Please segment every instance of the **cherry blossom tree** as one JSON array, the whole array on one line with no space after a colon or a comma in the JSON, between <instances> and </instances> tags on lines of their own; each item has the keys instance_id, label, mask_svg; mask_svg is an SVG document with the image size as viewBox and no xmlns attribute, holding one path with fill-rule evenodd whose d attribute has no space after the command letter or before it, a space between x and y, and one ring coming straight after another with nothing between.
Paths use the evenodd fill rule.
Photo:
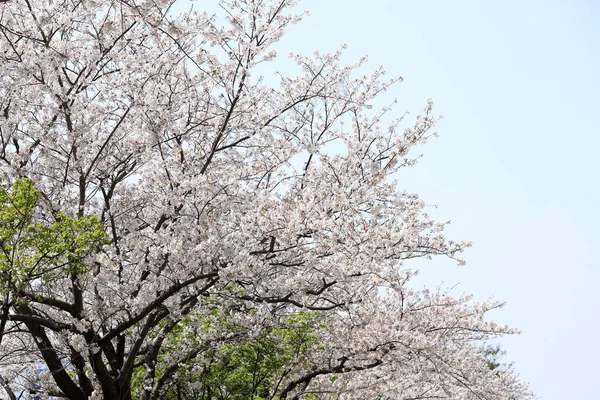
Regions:
<instances>
[{"instance_id":1,"label":"cherry blossom tree","mask_svg":"<svg viewBox=\"0 0 600 400\"><path fill-rule=\"evenodd\" d=\"M262 74L264 64L276 61L274 47L289 26L302 20L294 0L222 0L220 16L192 11L173 18L173 0L11 0L0 2L0 176L6 198L20 193L33 199L23 230L70 226L68 235L19 242L15 232L3 236L0 369L0 382L11 397L35 383L37 395L79 399L165 399L182 376L190 376L189 385L202 385L207 365L220 374L236 373L235 367L221 368L232 351L266 339L283 346L291 321L311 314L310 345L299 347L295 356L277 346L268 348L279 357L253 399L512 399L529 397L528 389L510 368L489 368L480 348L485 341L516 332L484 317L502 302L475 303L468 297L411 288L409 259L443 256L456 260L469 243L447 240L443 235L445 224L429 219L419 196L403 191L395 180L399 171L415 163L410 149L436 134L431 101L412 122L391 108L373 109L380 95L400 81L385 80L382 68L365 77L357 73L366 60L345 66L341 61L341 53L290 56L296 67L278 74L276 82ZM203 392L204 399L241 398L213 379L213 394ZM10 252L20 243L18 265ZM70 237L68 246L56 242Z\"/></svg>"}]
</instances>

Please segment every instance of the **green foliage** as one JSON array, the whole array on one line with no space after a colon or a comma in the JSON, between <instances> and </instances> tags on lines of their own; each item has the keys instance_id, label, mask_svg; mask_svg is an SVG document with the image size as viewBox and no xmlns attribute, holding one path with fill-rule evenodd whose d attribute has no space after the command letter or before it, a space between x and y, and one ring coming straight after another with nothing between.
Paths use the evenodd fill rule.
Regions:
<instances>
[{"instance_id":1,"label":"green foliage","mask_svg":"<svg viewBox=\"0 0 600 400\"><path fill-rule=\"evenodd\" d=\"M272 393L282 378L291 372L287 368L304 365L308 362L308 352L320 344L320 340L315 328L319 323L318 313L304 312L286 318L285 322L276 328L265 328L251 339L244 335L245 339L232 342L208 350L204 355L205 363L197 363L194 359L188 363L186 368L181 368L172 386L168 388L164 398L170 400L192 399L205 400L215 399L232 400L243 400L252 399L257 400L276 399ZM141 367L135 371L132 385L134 395L139 392L143 377L143 368ZM190 330L185 330L186 322L178 324L180 329L174 333L172 340L189 340L190 337L184 338L180 335L193 335ZM169 356L168 346L159 359L163 360ZM230 327L231 322L225 319L218 321Z\"/></svg>"},{"instance_id":2,"label":"green foliage","mask_svg":"<svg viewBox=\"0 0 600 400\"><path fill-rule=\"evenodd\" d=\"M494 346L490 345L483 348L482 351L486 360L487 366L492 370L496 369L502 365L501 360L502 356L506 353L498 346Z\"/></svg>"},{"instance_id":3,"label":"green foliage","mask_svg":"<svg viewBox=\"0 0 600 400\"><path fill-rule=\"evenodd\" d=\"M319 343L319 338L314 332L315 315L308 313L304 313L288 318L282 328L266 329L255 338L241 343L227 344L218 352L214 354L214 362L205 364L201 379L206 382L201 399L209 399L211 391L226 399L234 400L251 399L261 400L269 398L272 390L276 384L276 380L284 374L286 366L292 365L303 362L302 358L311 348Z\"/></svg>"},{"instance_id":4,"label":"green foliage","mask_svg":"<svg viewBox=\"0 0 600 400\"><path fill-rule=\"evenodd\" d=\"M10 292L15 295L22 291L35 281L48 283L65 276L85 272L86 268L82 260L87 255L107 243L108 238L99 220L95 217L73 218L59 212L54 218L54 222L48 223L36 221L35 212L41 196L34 186L32 179L16 179L10 188L0 185L0 290L4 293Z\"/></svg>"}]
</instances>

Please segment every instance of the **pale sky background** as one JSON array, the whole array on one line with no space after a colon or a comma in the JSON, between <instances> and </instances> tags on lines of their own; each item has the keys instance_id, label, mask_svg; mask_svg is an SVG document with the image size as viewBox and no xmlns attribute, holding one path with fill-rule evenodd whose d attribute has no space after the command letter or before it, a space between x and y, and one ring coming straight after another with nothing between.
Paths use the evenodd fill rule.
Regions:
<instances>
[{"instance_id":1,"label":"pale sky background","mask_svg":"<svg viewBox=\"0 0 600 400\"><path fill-rule=\"evenodd\" d=\"M600 299L600 273L596 254L600 247L600 183L600 131L597 120L600 115L600 0L507 0L501 1L453 0L304 0L298 9L309 10L312 15L291 29L278 47L283 56L291 51L309 54L316 50L333 51L346 42L349 61L367 53L372 69L383 64L390 76L402 75L406 80L389 95L399 99L399 109L422 110L428 97L434 99L437 111L445 117L438 127L441 137L418 149L425 155L415 167L405 170L400 178L405 189L418 193L433 206L431 214L442 220L452 219L449 237L474 241L474 247L464 254L468 263L462 268L441 259L424 264L418 285L459 284L457 291L471 292L482 301L490 297L508 301L506 307L493 315L495 320L524 330L522 335L501 340L507 357L542 400L600 400ZM198 10L210 1L193 2Z\"/></svg>"}]
</instances>

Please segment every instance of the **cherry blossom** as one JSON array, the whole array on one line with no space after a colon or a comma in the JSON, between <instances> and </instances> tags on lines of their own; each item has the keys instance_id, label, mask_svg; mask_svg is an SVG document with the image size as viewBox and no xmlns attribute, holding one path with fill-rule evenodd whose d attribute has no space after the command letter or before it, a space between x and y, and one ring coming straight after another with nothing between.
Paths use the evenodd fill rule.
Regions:
<instances>
[{"instance_id":1,"label":"cherry blossom","mask_svg":"<svg viewBox=\"0 0 600 400\"><path fill-rule=\"evenodd\" d=\"M462 265L461 252L471 244L444 237L445 224L428 218L422 198L402 190L397 180L399 171L416 163L412 149L435 135L436 117L431 100L414 119L390 106L378 111L374 106L383 92L395 89L401 78L386 79L383 68L362 77L366 58L348 66L341 62L342 52L288 55L298 66L296 75L280 71L275 82L261 73L261 66L279 59L273 45L282 39L287 28L304 17L293 0L221 0L222 14L212 15L192 10L174 18L171 0L11 0L0 3L0 178L5 191L18 179L31 179L40 195L31 224L51 225L61 213L75 220L94 216L103 226L108 243L78 260L86 268L47 277L27 275L28 284L18 290L5 282L0 303L4 312L0 353L0 382L10 396L35 383L39 395L81 399L162 399L180 371L204 366L209 352L275 331L296 315L310 311L317 319L312 329L319 342L282 368L268 395L275 399L527 399L531 394L510 366L488 369L480 345L516 330L491 322L485 315L503 303L475 303L468 297L411 288L411 259L447 256ZM134 375L140 377L140 388L133 390Z\"/></svg>"}]
</instances>

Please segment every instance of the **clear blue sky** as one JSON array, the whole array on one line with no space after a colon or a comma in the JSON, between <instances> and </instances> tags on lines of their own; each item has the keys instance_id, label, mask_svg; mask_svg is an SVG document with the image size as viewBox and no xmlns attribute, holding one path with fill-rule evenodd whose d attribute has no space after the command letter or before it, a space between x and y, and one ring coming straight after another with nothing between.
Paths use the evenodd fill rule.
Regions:
<instances>
[{"instance_id":1,"label":"clear blue sky","mask_svg":"<svg viewBox=\"0 0 600 400\"><path fill-rule=\"evenodd\" d=\"M439 259L425 264L418 284L450 286L460 282L458 290L474 293L479 300L492 297L509 301L506 307L493 315L495 319L523 330L523 334L501 342L524 380L528 381L542 400L600 400L600 348L596 342L600 334L600 272L597 253L600 248L600 180L600 131L597 120L600 115L600 0L507 0L499 2L468 0L305 0L299 6L313 15L292 28L279 47L283 55L290 51L309 53L315 50L332 51L347 42L349 60L368 53L373 68L383 64L390 75L403 75L406 81L390 95L398 97L400 107L419 111L429 96L435 100L437 111L445 116L438 129L441 136L420 149L425 155L417 166L402 173L401 182L433 205L432 216L452 220L450 236L474 241L474 247L466 253L468 264L463 268ZM200 9L204 2L193 3Z\"/></svg>"}]
</instances>

